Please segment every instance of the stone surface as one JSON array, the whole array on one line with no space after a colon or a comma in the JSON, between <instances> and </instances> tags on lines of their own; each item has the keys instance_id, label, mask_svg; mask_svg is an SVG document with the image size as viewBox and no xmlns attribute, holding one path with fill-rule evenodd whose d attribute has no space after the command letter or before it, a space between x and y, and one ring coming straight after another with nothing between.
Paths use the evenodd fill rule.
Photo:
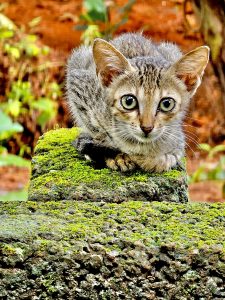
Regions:
<instances>
[{"instance_id":1,"label":"stone surface","mask_svg":"<svg viewBox=\"0 0 225 300\"><path fill-rule=\"evenodd\" d=\"M225 215L225 204L214 205L200 204L181 204L157 202L130 201L121 203L89 203L82 201L48 201L50 202L0 203L0 299L49 299L148 299L214 299L225 299L225 239L224 235Z\"/></svg>"},{"instance_id":2,"label":"stone surface","mask_svg":"<svg viewBox=\"0 0 225 300\"><path fill-rule=\"evenodd\" d=\"M116 171L112 171L106 168L100 170L94 169L91 163L79 156L76 150L71 144L79 134L78 129L74 128L72 129L60 129L46 133L39 141L36 147L35 155L32 161L33 166L31 183L29 191L29 200L35 201L62 200L79 200L90 201L121 202L130 200L151 201L156 201L187 202L188 198L187 193L187 180L185 171L177 169L172 170L163 174L152 174L141 171L132 172L128 174Z\"/></svg>"},{"instance_id":3,"label":"stone surface","mask_svg":"<svg viewBox=\"0 0 225 300\"><path fill-rule=\"evenodd\" d=\"M38 143L33 161L32 179L28 198L33 201L0 203L0 299L13 300L21 299L34 300L44 299L49 300L99 299L106 300L127 299L188 300L194 299L209 300L225 299L225 204L199 204L181 203L187 201L186 173L181 170L173 170L162 175L145 173L140 171L130 174L124 174L106 169L94 170L91 164L81 158L71 144L78 134L78 129L61 129L46 133Z\"/></svg>"}]
</instances>

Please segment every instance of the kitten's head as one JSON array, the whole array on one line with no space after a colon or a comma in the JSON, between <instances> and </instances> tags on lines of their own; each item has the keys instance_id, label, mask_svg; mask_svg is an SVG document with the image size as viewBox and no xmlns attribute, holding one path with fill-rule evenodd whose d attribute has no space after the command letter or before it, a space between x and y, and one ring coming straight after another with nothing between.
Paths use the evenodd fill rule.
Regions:
<instances>
[{"instance_id":1,"label":"kitten's head","mask_svg":"<svg viewBox=\"0 0 225 300\"><path fill-rule=\"evenodd\" d=\"M115 132L125 139L129 139L141 143L148 143L158 139L170 129L181 123L191 98L200 84L203 73L208 61L209 53L209 48L206 46L199 47L183 56L176 62L172 64L165 60L159 60L148 57L137 57L132 59L128 59L120 52L108 42L100 39L96 39L93 48L93 54L96 65L96 70L101 82L107 93L115 123Z\"/></svg>"}]
</instances>

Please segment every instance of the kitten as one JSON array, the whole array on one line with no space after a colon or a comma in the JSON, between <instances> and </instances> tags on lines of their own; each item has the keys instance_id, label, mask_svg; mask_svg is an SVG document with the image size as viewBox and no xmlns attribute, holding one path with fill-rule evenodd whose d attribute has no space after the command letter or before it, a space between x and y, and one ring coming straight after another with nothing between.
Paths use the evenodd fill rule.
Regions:
<instances>
[{"instance_id":1,"label":"kitten","mask_svg":"<svg viewBox=\"0 0 225 300\"><path fill-rule=\"evenodd\" d=\"M183 56L177 45L170 43L161 43L157 44L139 34L124 34L108 42L97 38L94 42L93 48L82 46L74 51L68 62L67 77L67 91L68 101L73 118L77 125L83 129L84 133L77 142L77 146L81 153L88 154L95 160L102 155L108 167L114 170L128 171L137 167L149 171L162 172L170 169L177 164L184 154L185 142L182 126L182 122L192 97L200 84L203 73L208 61L209 51L208 46L201 46Z\"/></svg>"}]
</instances>

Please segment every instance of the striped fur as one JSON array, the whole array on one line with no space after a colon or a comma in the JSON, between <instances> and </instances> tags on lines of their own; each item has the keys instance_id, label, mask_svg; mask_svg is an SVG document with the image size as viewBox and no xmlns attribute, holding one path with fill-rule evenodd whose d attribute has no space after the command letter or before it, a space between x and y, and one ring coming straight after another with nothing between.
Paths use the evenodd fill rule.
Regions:
<instances>
[{"instance_id":1,"label":"striped fur","mask_svg":"<svg viewBox=\"0 0 225 300\"><path fill-rule=\"evenodd\" d=\"M203 72L208 60L208 48L203 46L193 51L191 55L183 55L177 46L171 43L164 43L156 44L139 34L124 34L107 43L101 40L95 41L94 48L82 46L74 50L68 62L67 73L67 98L71 113L75 123L82 128L85 134L89 135L96 145L118 150L122 154L114 159L106 157L106 164L113 169L120 169L124 171L132 169L135 165L146 170L164 171L173 167L184 154L185 140L181 125L191 97L195 92L200 83ZM121 97L127 94L133 94L138 99L138 108L133 111L126 111L121 106ZM174 109L167 113L158 110L160 100L165 97L172 97L175 101ZM151 125L155 128L146 136L141 128L143 124Z\"/></svg>"}]
</instances>

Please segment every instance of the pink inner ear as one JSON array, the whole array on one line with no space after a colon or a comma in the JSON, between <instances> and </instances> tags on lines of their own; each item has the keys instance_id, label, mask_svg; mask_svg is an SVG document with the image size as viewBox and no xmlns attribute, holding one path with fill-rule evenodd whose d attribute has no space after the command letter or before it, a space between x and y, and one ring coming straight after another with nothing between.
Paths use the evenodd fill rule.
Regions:
<instances>
[{"instance_id":1,"label":"pink inner ear","mask_svg":"<svg viewBox=\"0 0 225 300\"><path fill-rule=\"evenodd\" d=\"M186 86L188 91L190 91L195 87L197 80L197 75L189 74L181 74L183 75L178 75L177 77L182 80L185 84Z\"/></svg>"}]
</instances>

